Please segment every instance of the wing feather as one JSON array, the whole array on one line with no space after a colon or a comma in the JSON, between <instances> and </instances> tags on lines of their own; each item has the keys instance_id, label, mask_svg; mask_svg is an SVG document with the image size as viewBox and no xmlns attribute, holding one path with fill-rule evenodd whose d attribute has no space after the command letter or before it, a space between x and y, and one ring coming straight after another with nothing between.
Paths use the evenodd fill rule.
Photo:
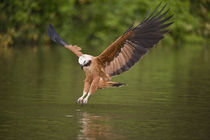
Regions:
<instances>
[{"instance_id":1,"label":"wing feather","mask_svg":"<svg viewBox=\"0 0 210 140\"><path fill-rule=\"evenodd\" d=\"M168 9L164 12L163 12L167 5L165 4L158 12L159 6L160 8L161 2L149 16L150 9L149 11L141 23L135 27L133 27L133 25L121 36L108 47L98 56L97 56L99 63L105 67L105 72L111 76L113 76L118 75L125 71L129 70L144 54L148 52L148 49L153 47L156 44L162 39L164 38L164 34L168 32L170 30L166 29L174 22L165 23L169 21L173 16L174 15L166 16L170 10Z\"/></svg>"},{"instance_id":2,"label":"wing feather","mask_svg":"<svg viewBox=\"0 0 210 140\"><path fill-rule=\"evenodd\" d=\"M47 31L48 35L52 41L53 41L63 46L71 51L76 55L78 56L78 57L82 55L81 48L75 45L76 46L68 45L67 45L56 31L52 25L50 23L48 27L47 26Z\"/></svg>"}]
</instances>

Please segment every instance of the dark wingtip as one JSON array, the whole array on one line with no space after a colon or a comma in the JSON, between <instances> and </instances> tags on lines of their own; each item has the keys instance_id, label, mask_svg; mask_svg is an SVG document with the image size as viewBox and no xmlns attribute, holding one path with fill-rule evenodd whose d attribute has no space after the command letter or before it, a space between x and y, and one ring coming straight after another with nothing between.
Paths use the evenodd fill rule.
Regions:
<instances>
[{"instance_id":1,"label":"dark wingtip","mask_svg":"<svg viewBox=\"0 0 210 140\"><path fill-rule=\"evenodd\" d=\"M47 31L48 35L52 41L53 41L63 46L66 46L67 45L59 35L53 27L52 24L49 24L48 28L47 26Z\"/></svg>"}]
</instances>

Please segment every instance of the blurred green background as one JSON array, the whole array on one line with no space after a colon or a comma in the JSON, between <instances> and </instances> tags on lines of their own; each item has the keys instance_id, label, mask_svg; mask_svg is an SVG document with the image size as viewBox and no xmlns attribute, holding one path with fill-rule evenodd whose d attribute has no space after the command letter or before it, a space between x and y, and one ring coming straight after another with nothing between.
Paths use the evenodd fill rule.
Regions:
<instances>
[{"instance_id":1,"label":"blurred green background","mask_svg":"<svg viewBox=\"0 0 210 140\"><path fill-rule=\"evenodd\" d=\"M1 0L0 3L0 47L5 47L14 45L17 46L22 46L25 44L37 45L41 43L50 43L46 33L46 28L49 23L53 24L62 37L69 43L78 45L83 47L107 46L120 35L133 23L140 23L150 8L155 8L160 2L160 0ZM165 42L171 45L179 43L205 43L209 36L210 32L210 0L201 0L197 1L193 0L163 0L163 3L167 3L170 9L170 14L174 14L173 20L175 23L170 27L171 31L164 41Z\"/></svg>"},{"instance_id":2,"label":"blurred green background","mask_svg":"<svg viewBox=\"0 0 210 140\"><path fill-rule=\"evenodd\" d=\"M66 42L72 44L76 44L83 48L84 53L97 55L123 33L127 30L130 25L140 23L150 8L154 9L161 0L0 0L0 99L0 140L67 140L86 139L95 140L112 139L133 140L137 139L150 140L209 140L210 120L210 49L208 42L210 31L210 0L163 0L171 10L168 15L174 14L173 20L174 24L169 27L170 31L160 43L158 47L152 49L143 59L127 72L112 80L128 84L120 88L111 88L97 91L90 99L87 106L80 106L74 102L82 95L83 83L85 76L84 72L80 69L77 58L73 53L51 41L47 35L46 28L50 22Z\"/></svg>"}]
</instances>

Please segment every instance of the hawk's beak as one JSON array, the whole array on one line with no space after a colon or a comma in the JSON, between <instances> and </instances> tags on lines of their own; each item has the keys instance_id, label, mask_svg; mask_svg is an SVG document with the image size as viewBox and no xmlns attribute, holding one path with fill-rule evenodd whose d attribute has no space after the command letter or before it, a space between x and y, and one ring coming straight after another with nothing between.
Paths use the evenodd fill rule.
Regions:
<instances>
[{"instance_id":1,"label":"hawk's beak","mask_svg":"<svg viewBox=\"0 0 210 140\"><path fill-rule=\"evenodd\" d=\"M82 65L80 65L80 66L82 70L84 66Z\"/></svg>"}]
</instances>

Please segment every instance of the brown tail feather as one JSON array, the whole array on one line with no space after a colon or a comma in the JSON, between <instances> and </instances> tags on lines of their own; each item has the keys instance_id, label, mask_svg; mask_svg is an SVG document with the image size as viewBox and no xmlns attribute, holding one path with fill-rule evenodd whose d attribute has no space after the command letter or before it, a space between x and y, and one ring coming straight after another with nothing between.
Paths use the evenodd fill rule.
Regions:
<instances>
[{"instance_id":1,"label":"brown tail feather","mask_svg":"<svg viewBox=\"0 0 210 140\"><path fill-rule=\"evenodd\" d=\"M112 87L120 87L126 85L125 83L116 83L112 84Z\"/></svg>"},{"instance_id":2,"label":"brown tail feather","mask_svg":"<svg viewBox=\"0 0 210 140\"><path fill-rule=\"evenodd\" d=\"M120 87L127 84L124 83L112 82L109 84L113 87Z\"/></svg>"},{"instance_id":3,"label":"brown tail feather","mask_svg":"<svg viewBox=\"0 0 210 140\"><path fill-rule=\"evenodd\" d=\"M123 83L114 82L110 81L106 82L102 81L104 82L100 82L98 86L98 89L101 89L113 87L120 87L127 84Z\"/></svg>"}]
</instances>

